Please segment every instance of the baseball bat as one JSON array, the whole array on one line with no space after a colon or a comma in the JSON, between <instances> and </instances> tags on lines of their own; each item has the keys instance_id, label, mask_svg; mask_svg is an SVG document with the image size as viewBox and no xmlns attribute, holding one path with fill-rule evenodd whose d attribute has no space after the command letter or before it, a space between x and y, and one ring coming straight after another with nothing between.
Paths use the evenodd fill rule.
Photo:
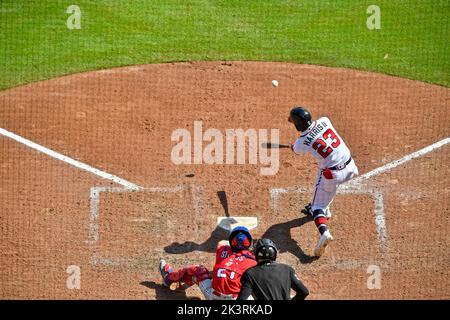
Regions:
<instances>
[{"instance_id":1,"label":"baseball bat","mask_svg":"<svg viewBox=\"0 0 450 320\"><path fill-rule=\"evenodd\" d=\"M280 144L276 143L266 142L267 143L262 143L262 147L265 148L291 148L291 145L289 144Z\"/></svg>"}]
</instances>

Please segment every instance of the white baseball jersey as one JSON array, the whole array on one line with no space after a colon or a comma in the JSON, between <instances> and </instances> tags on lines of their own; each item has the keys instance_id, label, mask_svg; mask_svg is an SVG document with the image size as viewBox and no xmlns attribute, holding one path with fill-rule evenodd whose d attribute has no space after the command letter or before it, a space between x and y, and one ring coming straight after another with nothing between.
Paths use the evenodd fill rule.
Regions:
<instances>
[{"instance_id":1,"label":"white baseball jersey","mask_svg":"<svg viewBox=\"0 0 450 320\"><path fill-rule=\"evenodd\" d=\"M308 152L318 160L320 169L324 169L345 163L350 157L350 152L344 141L342 139L338 134L327 117L321 117L312 123L310 127L296 140L293 146L293 150L296 154L300 154Z\"/></svg>"}]
</instances>

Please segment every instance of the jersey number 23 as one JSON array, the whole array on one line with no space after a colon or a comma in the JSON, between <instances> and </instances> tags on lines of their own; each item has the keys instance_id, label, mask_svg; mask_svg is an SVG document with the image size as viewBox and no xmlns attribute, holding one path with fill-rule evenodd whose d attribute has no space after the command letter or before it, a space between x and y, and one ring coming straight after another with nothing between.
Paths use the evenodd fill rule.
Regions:
<instances>
[{"instance_id":1,"label":"jersey number 23","mask_svg":"<svg viewBox=\"0 0 450 320\"><path fill-rule=\"evenodd\" d=\"M328 129L323 133L322 138L318 138L313 144L312 146L323 158L327 158L333 151L333 149L338 147L341 143L339 138L336 135L332 129ZM326 142L324 140L330 139L329 138L333 141L329 147Z\"/></svg>"}]
</instances>

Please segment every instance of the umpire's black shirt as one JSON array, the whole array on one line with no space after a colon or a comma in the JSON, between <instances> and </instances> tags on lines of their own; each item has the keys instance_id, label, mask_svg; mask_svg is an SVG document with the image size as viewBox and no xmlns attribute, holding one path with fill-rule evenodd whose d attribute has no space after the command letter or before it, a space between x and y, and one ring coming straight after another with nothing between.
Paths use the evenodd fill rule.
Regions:
<instances>
[{"instance_id":1,"label":"umpire's black shirt","mask_svg":"<svg viewBox=\"0 0 450 320\"><path fill-rule=\"evenodd\" d=\"M291 300L290 293L291 288L298 293L297 294L294 299L304 299L309 294L308 290L297 277L293 268L285 264L274 262L263 262L254 267L247 269L244 273L241 279L241 290L237 300L247 300L249 296L253 295L256 300Z\"/></svg>"}]
</instances>

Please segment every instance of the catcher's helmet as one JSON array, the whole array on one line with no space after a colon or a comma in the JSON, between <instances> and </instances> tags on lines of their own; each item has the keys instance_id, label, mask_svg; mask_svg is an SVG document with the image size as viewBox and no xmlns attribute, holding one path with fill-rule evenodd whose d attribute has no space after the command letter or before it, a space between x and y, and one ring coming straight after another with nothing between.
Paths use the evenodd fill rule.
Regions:
<instances>
[{"instance_id":1,"label":"catcher's helmet","mask_svg":"<svg viewBox=\"0 0 450 320\"><path fill-rule=\"evenodd\" d=\"M239 226L234 228L231 232L229 236L229 240L230 246L233 252L239 252L237 251L247 250L251 247L252 243L252 237L249 231L246 227L242 226Z\"/></svg>"},{"instance_id":2,"label":"catcher's helmet","mask_svg":"<svg viewBox=\"0 0 450 320\"><path fill-rule=\"evenodd\" d=\"M255 246L255 252L256 258L258 261L265 260L275 261L277 257L277 252L278 250L275 244L272 240L265 238L263 238L258 240Z\"/></svg>"},{"instance_id":3,"label":"catcher's helmet","mask_svg":"<svg viewBox=\"0 0 450 320\"><path fill-rule=\"evenodd\" d=\"M312 123L312 117L310 113L306 108L296 106L290 111L289 122L293 123L298 131L305 131Z\"/></svg>"}]
</instances>

